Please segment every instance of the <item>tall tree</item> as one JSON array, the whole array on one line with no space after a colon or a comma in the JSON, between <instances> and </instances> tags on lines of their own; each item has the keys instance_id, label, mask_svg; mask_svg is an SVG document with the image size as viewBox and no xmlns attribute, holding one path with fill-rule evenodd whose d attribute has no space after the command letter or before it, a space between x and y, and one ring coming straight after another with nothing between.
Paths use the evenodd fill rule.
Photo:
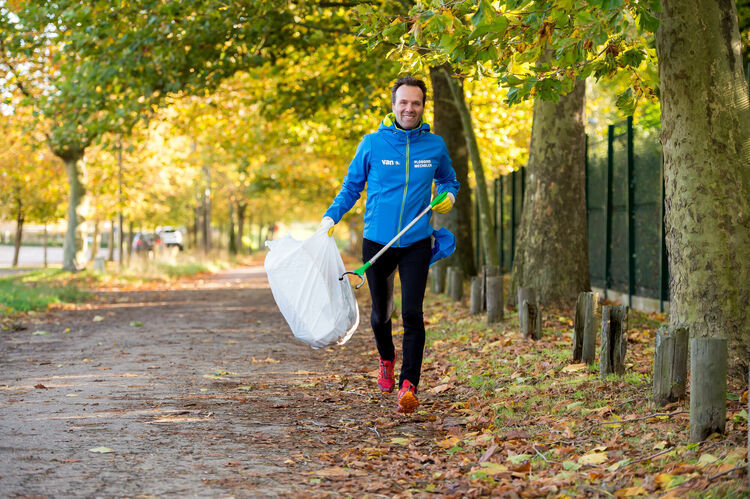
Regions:
<instances>
[{"instance_id":1,"label":"tall tree","mask_svg":"<svg viewBox=\"0 0 750 499\"><path fill-rule=\"evenodd\" d=\"M432 86L434 107L434 132L439 135L445 140L457 178L462 187L462 191L456 200L455 209L444 215L436 214L438 222L453 232L457 238L455 254L449 258L447 264L460 266L465 275L476 275L476 264L474 257L471 217L472 207L469 185L469 158L468 149L460 116L451 92L448 72L441 67L431 67L430 76Z\"/></svg>"},{"instance_id":2,"label":"tall tree","mask_svg":"<svg viewBox=\"0 0 750 499\"><path fill-rule=\"evenodd\" d=\"M579 293L590 289L586 221L584 104L585 84L579 81L571 92L555 102L536 99L534 106L532 132L529 159L527 166L525 195L522 216L517 239L510 290L522 287L536 288L539 301L544 304L567 305L573 302Z\"/></svg>"},{"instance_id":3,"label":"tall tree","mask_svg":"<svg viewBox=\"0 0 750 499\"><path fill-rule=\"evenodd\" d=\"M743 73L737 17L734 0L662 0L661 24L656 37L661 95L662 137L665 168L666 210L665 219L670 275L670 322L674 325L686 325L694 336L729 337L735 367L747 367L750 330L750 163L750 107L747 82Z\"/></svg>"}]
</instances>

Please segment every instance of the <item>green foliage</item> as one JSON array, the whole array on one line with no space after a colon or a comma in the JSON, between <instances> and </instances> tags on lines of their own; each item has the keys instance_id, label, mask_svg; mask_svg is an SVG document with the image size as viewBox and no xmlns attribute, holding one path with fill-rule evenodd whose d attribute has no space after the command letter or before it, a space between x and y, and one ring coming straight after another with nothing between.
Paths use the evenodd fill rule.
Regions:
<instances>
[{"instance_id":1,"label":"green foliage","mask_svg":"<svg viewBox=\"0 0 750 499\"><path fill-rule=\"evenodd\" d=\"M358 7L360 31L366 34L369 46L394 45L393 54L398 56L403 64L425 66L449 63L461 74L478 77L489 76L508 88L507 103L515 104L536 96L546 100L554 100L570 91L575 81L594 76L598 79L612 77L623 71L630 75L630 94L618 99L618 103L630 110L641 97L655 98L656 78L644 78L643 69L656 60L651 37L658 25L659 1L627 2L619 0L540 0L532 1L502 0L498 2L479 0L447 4L436 0L415 3L409 14L393 14L373 6Z\"/></svg>"}]
</instances>

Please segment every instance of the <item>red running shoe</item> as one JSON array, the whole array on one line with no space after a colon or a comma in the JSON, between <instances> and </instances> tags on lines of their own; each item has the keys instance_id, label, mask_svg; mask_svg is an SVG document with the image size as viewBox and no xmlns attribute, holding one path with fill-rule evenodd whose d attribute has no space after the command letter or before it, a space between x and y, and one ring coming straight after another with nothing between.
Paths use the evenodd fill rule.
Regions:
<instances>
[{"instance_id":1,"label":"red running shoe","mask_svg":"<svg viewBox=\"0 0 750 499\"><path fill-rule=\"evenodd\" d=\"M394 364L396 359L394 354L394 361L386 361L381 358L379 360L379 365L378 382L381 392L386 393L391 393L395 386Z\"/></svg>"},{"instance_id":2,"label":"red running shoe","mask_svg":"<svg viewBox=\"0 0 750 499\"><path fill-rule=\"evenodd\" d=\"M398 394L398 407L397 412L406 414L411 413L418 407L418 401L416 397L416 386L407 380L404 380L401 388Z\"/></svg>"}]
</instances>

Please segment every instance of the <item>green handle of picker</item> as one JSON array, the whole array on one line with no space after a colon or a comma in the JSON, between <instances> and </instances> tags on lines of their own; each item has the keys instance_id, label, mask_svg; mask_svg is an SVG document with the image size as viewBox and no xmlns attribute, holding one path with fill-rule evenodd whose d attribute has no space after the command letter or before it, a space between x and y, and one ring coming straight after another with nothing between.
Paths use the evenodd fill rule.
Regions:
<instances>
[{"instance_id":1,"label":"green handle of picker","mask_svg":"<svg viewBox=\"0 0 750 499\"><path fill-rule=\"evenodd\" d=\"M433 199L430 204L430 207L433 207L441 202L446 199L448 192L447 194L447 191L440 194Z\"/></svg>"}]
</instances>

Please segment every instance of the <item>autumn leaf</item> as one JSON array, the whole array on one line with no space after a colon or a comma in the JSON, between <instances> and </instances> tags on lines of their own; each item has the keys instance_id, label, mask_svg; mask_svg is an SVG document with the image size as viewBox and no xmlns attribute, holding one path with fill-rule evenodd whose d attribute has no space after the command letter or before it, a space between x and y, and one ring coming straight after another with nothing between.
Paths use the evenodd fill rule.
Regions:
<instances>
[{"instance_id":1,"label":"autumn leaf","mask_svg":"<svg viewBox=\"0 0 750 499\"><path fill-rule=\"evenodd\" d=\"M636 487L632 487L624 488L620 489L615 492L615 497L631 497L643 495L647 495L649 493L642 486L638 486Z\"/></svg>"},{"instance_id":2,"label":"autumn leaf","mask_svg":"<svg viewBox=\"0 0 750 499\"><path fill-rule=\"evenodd\" d=\"M578 463L582 465L599 465L604 463L608 461L608 455L604 452L592 452L579 457Z\"/></svg>"},{"instance_id":3,"label":"autumn leaf","mask_svg":"<svg viewBox=\"0 0 750 499\"><path fill-rule=\"evenodd\" d=\"M479 464L479 468L474 468L474 471L480 471L485 473L489 475L493 475L509 471L507 466L498 463L492 462L484 462Z\"/></svg>"},{"instance_id":4,"label":"autumn leaf","mask_svg":"<svg viewBox=\"0 0 750 499\"><path fill-rule=\"evenodd\" d=\"M573 364L565 366L561 371L561 372L568 373L573 372L577 372L585 370L587 365L586 363L580 363L578 364Z\"/></svg>"},{"instance_id":5,"label":"autumn leaf","mask_svg":"<svg viewBox=\"0 0 750 499\"><path fill-rule=\"evenodd\" d=\"M99 315L97 315L91 320L94 322L100 322L104 320L104 317Z\"/></svg>"}]
</instances>

